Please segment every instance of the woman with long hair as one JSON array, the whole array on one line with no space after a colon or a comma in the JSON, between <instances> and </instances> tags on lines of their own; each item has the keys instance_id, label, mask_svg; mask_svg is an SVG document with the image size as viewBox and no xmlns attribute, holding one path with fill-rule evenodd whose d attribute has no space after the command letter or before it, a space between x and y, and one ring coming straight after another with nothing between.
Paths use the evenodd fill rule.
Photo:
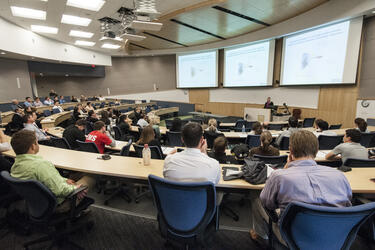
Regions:
<instances>
[{"instance_id":1,"label":"woman with long hair","mask_svg":"<svg viewBox=\"0 0 375 250\"><path fill-rule=\"evenodd\" d=\"M249 153L250 156L253 156L254 154L268 156L277 156L280 154L279 149L271 145L272 141L272 134L268 131L263 131L260 136L260 139L261 145L257 147L252 148Z\"/></svg>"},{"instance_id":2,"label":"woman with long hair","mask_svg":"<svg viewBox=\"0 0 375 250\"><path fill-rule=\"evenodd\" d=\"M150 125L143 127L141 135L139 139L135 144L142 145L148 144L148 146L157 146L159 149L161 154L163 155L163 153L160 142L155 138L155 134L154 130L151 125Z\"/></svg>"}]
</instances>

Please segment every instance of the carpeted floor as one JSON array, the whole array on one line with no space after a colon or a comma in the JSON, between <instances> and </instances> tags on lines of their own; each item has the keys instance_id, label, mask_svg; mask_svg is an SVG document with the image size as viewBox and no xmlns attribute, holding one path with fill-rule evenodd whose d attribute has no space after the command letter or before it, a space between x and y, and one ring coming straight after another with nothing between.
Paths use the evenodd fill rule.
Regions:
<instances>
[{"instance_id":1,"label":"carpeted floor","mask_svg":"<svg viewBox=\"0 0 375 250\"><path fill-rule=\"evenodd\" d=\"M96 207L92 207L90 217L94 220L95 224L94 228L90 232L83 231L78 234L71 237L72 241L80 245L86 249L94 250L111 249L141 250L165 249L164 242L159 233L156 220L146 219ZM230 250L241 249L259 249L251 240L247 232L241 232L225 230L221 230L215 234L214 242L210 249L226 249ZM26 237L10 233L0 241L0 249L5 250L22 249L22 243L36 238L41 235L35 234ZM31 249L43 249L49 244L40 244ZM71 249L69 248L59 248L62 249Z\"/></svg>"}]
</instances>

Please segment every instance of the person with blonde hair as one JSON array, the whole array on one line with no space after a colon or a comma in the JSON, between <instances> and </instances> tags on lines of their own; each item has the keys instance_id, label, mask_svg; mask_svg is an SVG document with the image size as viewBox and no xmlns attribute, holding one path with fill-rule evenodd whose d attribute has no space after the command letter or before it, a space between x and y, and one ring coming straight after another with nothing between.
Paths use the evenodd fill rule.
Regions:
<instances>
[{"instance_id":1,"label":"person with blonde hair","mask_svg":"<svg viewBox=\"0 0 375 250\"><path fill-rule=\"evenodd\" d=\"M280 155L279 151L280 150L275 147L271 145L272 141L272 134L268 131L263 131L260 136L260 139L261 145L257 147L252 148L249 153L250 156L252 156L256 154L258 155L271 156L276 156Z\"/></svg>"},{"instance_id":2,"label":"person with blonde hair","mask_svg":"<svg viewBox=\"0 0 375 250\"><path fill-rule=\"evenodd\" d=\"M217 128L217 123L216 119L212 118L211 119L210 118L208 122L208 126L205 130L212 133L220 133L220 132Z\"/></svg>"}]
</instances>

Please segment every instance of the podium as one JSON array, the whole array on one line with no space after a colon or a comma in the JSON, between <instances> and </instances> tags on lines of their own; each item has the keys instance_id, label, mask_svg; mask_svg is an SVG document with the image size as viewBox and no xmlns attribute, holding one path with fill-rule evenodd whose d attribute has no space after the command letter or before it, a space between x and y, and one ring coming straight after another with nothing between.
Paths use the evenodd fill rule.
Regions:
<instances>
[{"instance_id":1,"label":"podium","mask_svg":"<svg viewBox=\"0 0 375 250\"><path fill-rule=\"evenodd\" d=\"M255 108L244 108L244 120L249 121L269 122L270 122L272 118L271 113L271 109Z\"/></svg>"}]
</instances>

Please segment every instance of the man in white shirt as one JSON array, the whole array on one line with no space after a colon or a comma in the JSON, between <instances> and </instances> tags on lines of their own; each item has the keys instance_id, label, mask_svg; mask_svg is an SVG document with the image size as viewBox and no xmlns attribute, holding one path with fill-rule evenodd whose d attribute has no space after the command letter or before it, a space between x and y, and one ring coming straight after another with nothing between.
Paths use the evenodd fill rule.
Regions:
<instances>
[{"instance_id":1,"label":"man in white shirt","mask_svg":"<svg viewBox=\"0 0 375 250\"><path fill-rule=\"evenodd\" d=\"M59 104L60 104L59 101L55 101L54 103L53 110L55 109L59 110L60 113L65 111L63 109Z\"/></svg>"},{"instance_id":2,"label":"man in white shirt","mask_svg":"<svg viewBox=\"0 0 375 250\"><path fill-rule=\"evenodd\" d=\"M34 131L36 135L38 141L43 141L50 140L50 136L47 136L46 132L45 131L40 129L35 123L35 121L37 118L36 113L34 112L30 113L26 113L24 117L24 129L27 130Z\"/></svg>"},{"instance_id":3,"label":"man in white shirt","mask_svg":"<svg viewBox=\"0 0 375 250\"><path fill-rule=\"evenodd\" d=\"M137 125L141 127L142 128L148 126L149 124L146 120L146 116L145 114L141 114L141 118L138 120Z\"/></svg>"},{"instance_id":4,"label":"man in white shirt","mask_svg":"<svg viewBox=\"0 0 375 250\"><path fill-rule=\"evenodd\" d=\"M52 105L53 103L53 101L48 97L46 97L44 103L44 105Z\"/></svg>"},{"instance_id":5,"label":"man in white shirt","mask_svg":"<svg viewBox=\"0 0 375 250\"><path fill-rule=\"evenodd\" d=\"M203 130L200 124L192 122L184 126L182 133L182 139L187 148L184 151L167 156L164 162L164 167L163 172L164 178L177 181L210 181L216 184L219 182L221 175L221 169L218 161L212 158L207 155L207 143L203 136Z\"/></svg>"},{"instance_id":6,"label":"man in white shirt","mask_svg":"<svg viewBox=\"0 0 375 250\"><path fill-rule=\"evenodd\" d=\"M105 99L106 98L102 97L102 95L99 95L99 99L98 97L99 101L105 101Z\"/></svg>"}]
</instances>

